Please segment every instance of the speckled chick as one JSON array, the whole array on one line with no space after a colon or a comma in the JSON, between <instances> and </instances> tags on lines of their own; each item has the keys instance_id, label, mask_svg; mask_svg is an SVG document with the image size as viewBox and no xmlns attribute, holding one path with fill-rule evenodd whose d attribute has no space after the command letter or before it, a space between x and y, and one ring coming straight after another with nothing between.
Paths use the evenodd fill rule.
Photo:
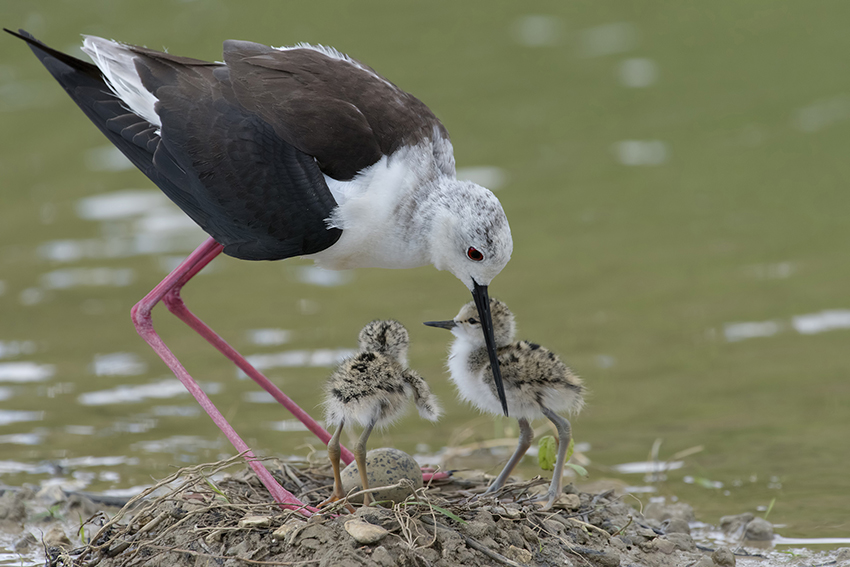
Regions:
<instances>
[{"instance_id":1,"label":"speckled chick","mask_svg":"<svg viewBox=\"0 0 850 567\"><path fill-rule=\"evenodd\" d=\"M325 417L328 424L337 426L328 445L328 452L334 471L334 490L330 499L323 504L343 498L339 460L340 456L339 441L344 424L353 422L363 427L363 432L353 450L364 489L369 487L366 472L366 442L374 427L384 427L402 415L407 407L407 401L412 396L421 417L436 422L441 412L437 399L431 392L427 384L418 374L407 367L407 353L409 345L409 337L406 329L401 323L391 320L376 320L366 325L359 334L359 352L344 361L328 379L325 390ZM364 497L364 504L368 504L370 500L368 492Z\"/></svg>"},{"instance_id":2,"label":"speckled chick","mask_svg":"<svg viewBox=\"0 0 850 567\"><path fill-rule=\"evenodd\" d=\"M533 431L529 422L535 419L546 417L555 425L559 435L558 453L551 484L545 496L545 509L550 509L562 491L562 476L566 453L571 437L570 422L559 413L577 414L582 407L585 389L582 380L551 351L535 343L514 340L516 332L515 318L505 303L491 298L490 306L498 357L505 389L509 414L519 421L520 437L517 449L497 478L486 492L492 492L502 488L513 470L528 449L533 439ZM498 415L502 412L495 386L478 313L473 302L464 305L454 320L426 322L426 325L451 330L456 338L451 347L448 363L451 379L455 384L461 398L483 411Z\"/></svg>"}]
</instances>

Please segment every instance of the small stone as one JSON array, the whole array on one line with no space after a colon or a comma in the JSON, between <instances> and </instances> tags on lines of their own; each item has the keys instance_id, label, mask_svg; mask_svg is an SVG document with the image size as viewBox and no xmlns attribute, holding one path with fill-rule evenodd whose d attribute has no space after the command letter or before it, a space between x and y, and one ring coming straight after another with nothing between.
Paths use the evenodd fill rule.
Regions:
<instances>
[{"instance_id":1,"label":"small stone","mask_svg":"<svg viewBox=\"0 0 850 567\"><path fill-rule=\"evenodd\" d=\"M277 528L272 532L272 536L276 539L283 540L289 534L297 527L295 524L291 524L287 523L282 525Z\"/></svg>"},{"instance_id":2,"label":"small stone","mask_svg":"<svg viewBox=\"0 0 850 567\"><path fill-rule=\"evenodd\" d=\"M26 495L21 491L6 490L0 497L0 521L12 523L23 523L27 516L26 507Z\"/></svg>"},{"instance_id":3,"label":"small stone","mask_svg":"<svg viewBox=\"0 0 850 567\"><path fill-rule=\"evenodd\" d=\"M695 517L693 509L690 505L683 503L666 504L658 502L651 502L643 509L643 516L649 520L656 520L660 522L673 518L681 519L687 522L694 521Z\"/></svg>"},{"instance_id":4,"label":"small stone","mask_svg":"<svg viewBox=\"0 0 850 567\"><path fill-rule=\"evenodd\" d=\"M773 528L771 523L762 518L754 518L747 524L744 539L752 541L769 541L773 539Z\"/></svg>"},{"instance_id":5,"label":"small stone","mask_svg":"<svg viewBox=\"0 0 850 567\"><path fill-rule=\"evenodd\" d=\"M690 535L682 533L671 533L664 536L662 538L672 542L676 548L683 551L694 552L696 551L696 546Z\"/></svg>"},{"instance_id":6,"label":"small stone","mask_svg":"<svg viewBox=\"0 0 850 567\"><path fill-rule=\"evenodd\" d=\"M504 555L509 559L518 563L523 564L530 564L533 557L532 553L526 549L522 548L512 545L510 546Z\"/></svg>"},{"instance_id":7,"label":"small stone","mask_svg":"<svg viewBox=\"0 0 850 567\"><path fill-rule=\"evenodd\" d=\"M243 540L238 543L228 548L224 551L225 555L240 557L244 557L248 556L252 548L252 544L247 540Z\"/></svg>"},{"instance_id":8,"label":"small stone","mask_svg":"<svg viewBox=\"0 0 850 567\"><path fill-rule=\"evenodd\" d=\"M374 525L359 519L353 519L345 522L344 528L352 537L358 543L364 545L372 544L377 542L384 538L390 532L381 526Z\"/></svg>"},{"instance_id":9,"label":"small stone","mask_svg":"<svg viewBox=\"0 0 850 567\"><path fill-rule=\"evenodd\" d=\"M40 489L36 494L37 499L49 505L57 503L66 501L66 495L59 485L49 485Z\"/></svg>"},{"instance_id":10,"label":"small stone","mask_svg":"<svg viewBox=\"0 0 850 567\"><path fill-rule=\"evenodd\" d=\"M601 555L596 558L596 562L603 567L619 567L621 564L621 558L619 553L614 550L611 549L604 551Z\"/></svg>"},{"instance_id":11,"label":"small stone","mask_svg":"<svg viewBox=\"0 0 850 567\"><path fill-rule=\"evenodd\" d=\"M657 550L663 553L668 555L672 553L676 548L675 543L669 540L661 538L658 538L652 542L652 547Z\"/></svg>"},{"instance_id":12,"label":"small stone","mask_svg":"<svg viewBox=\"0 0 850 567\"><path fill-rule=\"evenodd\" d=\"M487 523L479 521L470 521L463 525L463 531L468 535L476 539L481 538L489 534L492 528Z\"/></svg>"},{"instance_id":13,"label":"small stone","mask_svg":"<svg viewBox=\"0 0 850 567\"><path fill-rule=\"evenodd\" d=\"M58 526L53 526L47 531L43 537L44 544L48 547L62 547L68 549L72 547L70 539L68 538L63 529Z\"/></svg>"},{"instance_id":14,"label":"small stone","mask_svg":"<svg viewBox=\"0 0 850 567\"><path fill-rule=\"evenodd\" d=\"M736 537L742 533L744 528L755 517L750 513L744 513L744 514L724 516L720 518L720 526L725 535L729 536Z\"/></svg>"},{"instance_id":15,"label":"small stone","mask_svg":"<svg viewBox=\"0 0 850 567\"><path fill-rule=\"evenodd\" d=\"M709 556L703 556L695 563L691 564L691 567L714 567L714 563Z\"/></svg>"},{"instance_id":16,"label":"small stone","mask_svg":"<svg viewBox=\"0 0 850 567\"><path fill-rule=\"evenodd\" d=\"M554 505L570 510L577 510L581 507L581 502L580 497L576 494L561 494Z\"/></svg>"},{"instance_id":17,"label":"small stone","mask_svg":"<svg viewBox=\"0 0 850 567\"><path fill-rule=\"evenodd\" d=\"M636 536L645 540L651 540L657 537L657 535L652 529L641 527L637 527L634 532L635 536Z\"/></svg>"},{"instance_id":18,"label":"small stone","mask_svg":"<svg viewBox=\"0 0 850 567\"><path fill-rule=\"evenodd\" d=\"M238 527L243 528L266 528L270 527L271 523L271 517L263 516L244 516L238 523Z\"/></svg>"},{"instance_id":19,"label":"small stone","mask_svg":"<svg viewBox=\"0 0 850 567\"><path fill-rule=\"evenodd\" d=\"M720 567L735 567L736 561L734 554L730 549L723 547L719 547L711 554L711 558L716 565Z\"/></svg>"},{"instance_id":20,"label":"small stone","mask_svg":"<svg viewBox=\"0 0 850 567\"><path fill-rule=\"evenodd\" d=\"M391 555L387 549L383 546L377 546L373 551L371 557L373 561L382 567L394 567L398 564L393 559Z\"/></svg>"},{"instance_id":21,"label":"small stone","mask_svg":"<svg viewBox=\"0 0 850 567\"><path fill-rule=\"evenodd\" d=\"M439 552L432 548L418 548L417 553L419 557L427 561L426 565L435 563L439 560L441 556ZM395 567L395 564L391 567Z\"/></svg>"},{"instance_id":22,"label":"small stone","mask_svg":"<svg viewBox=\"0 0 850 567\"><path fill-rule=\"evenodd\" d=\"M533 544L538 544L539 539L537 533L529 526L521 523L521 528L522 534L525 540Z\"/></svg>"},{"instance_id":23,"label":"small stone","mask_svg":"<svg viewBox=\"0 0 850 567\"><path fill-rule=\"evenodd\" d=\"M662 523L662 529L666 534L677 533L690 534L690 528L688 522L680 518L670 518Z\"/></svg>"},{"instance_id":24,"label":"small stone","mask_svg":"<svg viewBox=\"0 0 850 567\"><path fill-rule=\"evenodd\" d=\"M551 519L543 520L542 523L548 533L556 536L563 532L565 527L561 522Z\"/></svg>"},{"instance_id":25,"label":"small stone","mask_svg":"<svg viewBox=\"0 0 850 567\"><path fill-rule=\"evenodd\" d=\"M13 548L15 552L22 553L30 549L30 547L38 543L38 541L34 535L29 532L27 532L15 542Z\"/></svg>"},{"instance_id":26,"label":"small stone","mask_svg":"<svg viewBox=\"0 0 850 567\"><path fill-rule=\"evenodd\" d=\"M498 505L494 506L485 508L494 516L502 517L510 519L518 519L522 516L522 512L518 507L512 506L507 506Z\"/></svg>"}]
</instances>

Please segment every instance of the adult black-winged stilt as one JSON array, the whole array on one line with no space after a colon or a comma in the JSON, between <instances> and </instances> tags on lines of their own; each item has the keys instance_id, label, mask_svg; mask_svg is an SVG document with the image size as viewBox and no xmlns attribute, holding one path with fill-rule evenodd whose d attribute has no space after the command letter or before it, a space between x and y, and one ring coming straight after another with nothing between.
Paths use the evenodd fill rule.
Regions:
<instances>
[{"instance_id":1,"label":"adult black-winged stilt","mask_svg":"<svg viewBox=\"0 0 850 567\"><path fill-rule=\"evenodd\" d=\"M520 433L517 449L496 479L486 492L490 493L502 488L512 471L527 451L534 437L529 420L546 417L554 424L559 436L559 443L552 481L545 497L544 509L550 509L561 493L563 469L571 436L570 422L557 412L577 413L583 405L584 386L582 380L552 352L537 344L524 341L514 341L516 329L514 316L503 302L493 299L491 303L492 320L499 363L501 367L509 413L519 421ZM500 397L489 379L490 366L487 346L482 338L480 316L473 302L464 306L453 320L426 322L425 325L451 330L455 337L449 356L450 377L457 387L460 397L483 411L497 414L501 413Z\"/></svg>"},{"instance_id":2,"label":"adult black-winged stilt","mask_svg":"<svg viewBox=\"0 0 850 567\"><path fill-rule=\"evenodd\" d=\"M240 452L252 453L152 328L151 310L159 301L217 348L286 407L326 444L330 435L187 308L180 297L182 287L221 252L245 260L276 260L303 255L332 270L360 267L407 268L430 264L456 275L472 292L492 365L494 382L507 414L492 332L487 286L507 263L513 250L509 225L498 200L488 189L456 179L452 145L444 126L422 102L393 85L368 67L331 48L306 45L278 49L243 41L225 41L222 62L206 62L87 36L82 49L95 61L94 65L47 47L27 33L6 31L22 39L90 119L156 185L211 236L131 310L137 330L178 377ZM298 500L278 485L263 466L251 459L251 465L279 503L299 505ZM344 450L343 458L349 463L353 455Z\"/></svg>"},{"instance_id":3,"label":"adult black-winged stilt","mask_svg":"<svg viewBox=\"0 0 850 567\"><path fill-rule=\"evenodd\" d=\"M412 397L421 417L436 422L441 412L437 400L422 377L407 367L407 355L409 344L409 336L405 327L397 321L376 320L366 325L359 334L359 352L341 363L328 380L325 387L325 405L326 423L337 427L327 447L334 474L334 486L332 496L325 502L331 502L344 498L340 469L340 435L345 424L355 423L363 427L363 431L355 447L354 452L362 487L367 490L369 486L366 465L366 443L374 427L383 427L397 419L406 409L408 399ZM363 504L368 505L371 500L370 493L365 493Z\"/></svg>"}]
</instances>

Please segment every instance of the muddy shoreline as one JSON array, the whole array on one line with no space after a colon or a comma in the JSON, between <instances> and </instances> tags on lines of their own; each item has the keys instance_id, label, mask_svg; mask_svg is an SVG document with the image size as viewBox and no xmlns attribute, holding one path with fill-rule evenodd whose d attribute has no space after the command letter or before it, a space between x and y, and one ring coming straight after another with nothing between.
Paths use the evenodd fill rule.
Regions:
<instances>
[{"instance_id":1,"label":"muddy shoreline","mask_svg":"<svg viewBox=\"0 0 850 567\"><path fill-rule=\"evenodd\" d=\"M30 487L6 488L0 498L0 532L7 562L18 555L17 565L94 566L308 565L390 567L397 565L426 566L553 565L644 566L819 565L850 566L850 549L788 555L768 549L773 532L769 521L746 514L728 516L717 529L699 523L687 503L651 504L640 511L636 500L616 494L613 490L593 494L569 484L553 510L544 512L529 498L546 489L547 479L510 483L494 497L481 495L489 480L481 473L454 476L414 490L405 501L394 505L360 507L351 515L338 508L307 517L296 511L284 511L269 502L268 495L244 462L237 459L183 469L120 508L121 499L65 492L54 486L36 492ZM269 461L264 464L286 488L313 506L328 496L332 482L329 465L322 463ZM724 546L706 539L706 532L725 533Z\"/></svg>"}]
</instances>

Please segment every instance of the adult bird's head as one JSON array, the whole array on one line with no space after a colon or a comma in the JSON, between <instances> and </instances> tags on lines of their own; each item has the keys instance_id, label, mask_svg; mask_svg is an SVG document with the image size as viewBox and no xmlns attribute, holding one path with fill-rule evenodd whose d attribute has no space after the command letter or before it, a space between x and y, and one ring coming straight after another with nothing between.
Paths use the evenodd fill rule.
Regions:
<instances>
[{"instance_id":1,"label":"adult bird's head","mask_svg":"<svg viewBox=\"0 0 850 567\"><path fill-rule=\"evenodd\" d=\"M509 415L496 351L488 290L488 286L494 277L500 273L510 259L513 247L510 229L506 216L498 199L489 190L467 181L458 181L451 191L446 193L435 219L434 241L432 247L432 262L437 269L449 271L464 283L471 292L481 321L481 326L492 367L495 382L504 414Z\"/></svg>"}]
</instances>

